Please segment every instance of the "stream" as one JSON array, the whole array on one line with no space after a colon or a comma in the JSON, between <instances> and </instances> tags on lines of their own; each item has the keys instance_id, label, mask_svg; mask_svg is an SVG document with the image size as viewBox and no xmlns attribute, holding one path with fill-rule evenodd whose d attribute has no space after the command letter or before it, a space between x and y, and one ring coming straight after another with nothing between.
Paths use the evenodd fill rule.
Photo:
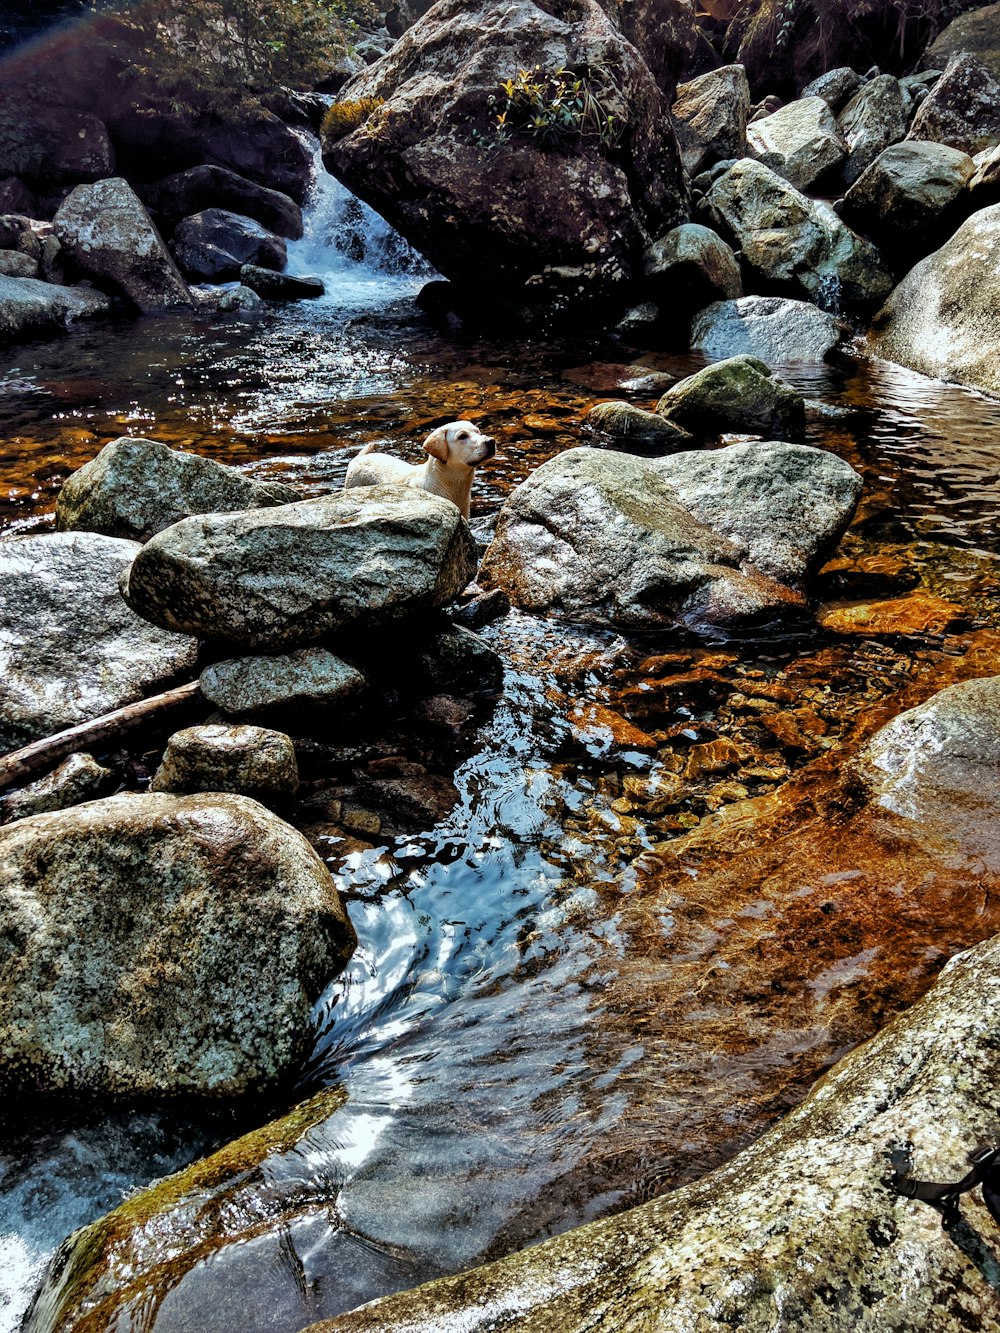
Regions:
<instances>
[{"instance_id":1,"label":"stream","mask_svg":"<svg viewBox=\"0 0 1000 1333\"><path fill-rule=\"evenodd\" d=\"M128 1196L322 1087L342 1087L347 1097L305 1141L268 1164L269 1180L295 1180L305 1202L279 1245L270 1237L222 1248L177 1276L158 1302L115 1328L182 1330L194 1311L217 1332L293 1331L382 1294L506 1253L694 1178L736 1152L802 1097L817 1074L845 1052L820 1020L730 1051L712 1037L673 1043L621 980L642 964L644 941L621 920L635 860L728 803L776 790L790 773L835 746L857 716L928 664L962 652L962 633L1000 625L1000 403L880 362L780 368L815 403L808 442L838 451L866 476L865 498L843 548L847 564L820 586L823 599L858 599L858 568L895 571L887 595L935 598L940 612L893 635L855 635L814 628L781 638L699 644L681 635L634 639L513 613L482 632L505 661L504 695L453 735L427 718L412 726L372 718L373 753L416 757L457 794L445 814L366 838L314 836L348 902L360 943L354 959L316 1005L316 1046L298 1085L281 1105L262 1107L3 1108L0 1112L0 1333L16 1330L46 1263L63 1237ZM510 488L557 451L594 440L581 420L595 400L622 396L618 381L654 368L685 374L697 359L630 350L612 341L491 340L427 326L411 303L429 271L376 217L324 177L308 212L306 237L290 246L289 270L323 272L326 298L248 315L189 314L79 327L69 336L0 351L0 526L6 536L50 529L55 497L66 476L119 434L143 434L299 487L308 496L339 487L353 452L373 439L416 459L422 437L441 422L469 416L498 440L498 459L476 476L472 528L483 538ZM793 743L761 728L743 704L766 686L776 710L790 691L818 721ZM690 749L723 736L743 747L739 767L727 775L693 772ZM845 943L817 999L884 965ZM651 657L691 676L690 688L656 692ZM673 806L656 798L664 773L689 776L689 795ZM927 985L949 946L929 959Z\"/></svg>"}]
</instances>

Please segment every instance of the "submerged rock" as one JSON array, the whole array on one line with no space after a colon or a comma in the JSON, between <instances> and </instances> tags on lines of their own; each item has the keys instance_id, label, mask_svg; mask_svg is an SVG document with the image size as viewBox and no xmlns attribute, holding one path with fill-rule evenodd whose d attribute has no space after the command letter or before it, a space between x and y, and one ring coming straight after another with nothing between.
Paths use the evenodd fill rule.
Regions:
<instances>
[{"instance_id":1,"label":"submerged rock","mask_svg":"<svg viewBox=\"0 0 1000 1333\"><path fill-rule=\"evenodd\" d=\"M217 723L189 727L170 735L161 763L150 784L150 790L178 794L205 792L229 792L248 796L267 804L275 801L286 802L297 794L299 787L298 767L293 742L285 733L249 725L226 725Z\"/></svg>"},{"instance_id":2,"label":"submerged rock","mask_svg":"<svg viewBox=\"0 0 1000 1333\"><path fill-rule=\"evenodd\" d=\"M735 301L716 302L706 307L694 318L691 331L691 349L713 358L748 356L770 363L793 363L805 361L822 361L852 336L849 327L811 303L778 297L748 296Z\"/></svg>"},{"instance_id":3,"label":"submerged rock","mask_svg":"<svg viewBox=\"0 0 1000 1333\"><path fill-rule=\"evenodd\" d=\"M921 261L906 275L875 318L870 343L873 354L934 377L1000 393L1000 204L974 213L942 248Z\"/></svg>"},{"instance_id":4,"label":"submerged rock","mask_svg":"<svg viewBox=\"0 0 1000 1333\"><path fill-rule=\"evenodd\" d=\"M959 53L951 58L941 78L921 105L915 117L908 136L912 140L927 140L945 144L972 155L1000 144L1000 80L976 57L968 53Z\"/></svg>"},{"instance_id":5,"label":"submerged rock","mask_svg":"<svg viewBox=\"0 0 1000 1333\"><path fill-rule=\"evenodd\" d=\"M718 161L745 156L747 141L747 125L751 102L750 89L743 65L735 64L710 71L679 86L671 112L683 164L689 177L695 176Z\"/></svg>"},{"instance_id":6,"label":"submerged rock","mask_svg":"<svg viewBox=\"0 0 1000 1333\"><path fill-rule=\"evenodd\" d=\"M0 750L7 750L91 719L152 694L194 671L198 645L188 636L163 632L134 613L123 600L117 583L140 549L139 544L92 533L34 535L0 542L0 585L5 590L0 613Z\"/></svg>"},{"instance_id":7,"label":"submerged rock","mask_svg":"<svg viewBox=\"0 0 1000 1333\"><path fill-rule=\"evenodd\" d=\"M458 595L475 575L477 550L471 533L455 504L417 489L385 486L356 489L272 509L190 517L157 534L139 553L122 586L127 600L139 614L166 628L226 641L251 650L284 650L315 642L335 631L358 625L374 626L441 607Z\"/></svg>"},{"instance_id":8,"label":"submerged rock","mask_svg":"<svg viewBox=\"0 0 1000 1333\"><path fill-rule=\"evenodd\" d=\"M616 400L598 404L589 411L586 419L589 425L616 439L646 445L658 445L664 447L684 447L694 441L690 433L658 413L648 411L624 400Z\"/></svg>"},{"instance_id":9,"label":"submerged rock","mask_svg":"<svg viewBox=\"0 0 1000 1333\"><path fill-rule=\"evenodd\" d=\"M200 676L200 687L203 695L223 711L233 715L255 714L283 708L304 708L328 710L350 703L364 690L366 681L361 673L325 648L312 647L272 656L250 656L213 663Z\"/></svg>"},{"instance_id":10,"label":"submerged rock","mask_svg":"<svg viewBox=\"0 0 1000 1333\"><path fill-rule=\"evenodd\" d=\"M708 366L669 388L659 401L655 411L665 419L696 435L710 437L730 430L758 434L771 438L802 439L805 429L805 403L802 396L774 375L764 363L751 356L735 356Z\"/></svg>"},{"instance_id":11,"label":"submerged rock","mask_svg":"<svg viewBox=\"0 0 1000 1333\"><path fill-rule=\"evenodd\" d=\"M112 1096L233 1095L266 1090L292 1071L312 1040L311 1008L322 987L342 968L354 945L354 934L326 868L302 837L255 801L234 795L125 795L19 821L0 830L0 913L6 945L0 947L0 1084L8 1093L33 1091Z\"/></svg>"},{"instance_id":12,"label":"submerged rock","mask_svg":"<svg viewBox=\"0 0 1000 1333\"><path fill-rule=\"evenodd\" d=\"M72 190L53 219L56 235L65 250L85 273L110 284L125 295L140 311L147 312L166 308L192 306L192 298L186 283L138 197L124 179L112 178L89 185L80 185Z\"/></svg>"},{"instance_id":13,"label":"submerged rock","mask_svg":"<svg viewBox=\"0 0 1000 1333\"><path fill-rule=\"evenodd\" d=\"M105 445L95 458L66 479L56 505L56 526L61 530L79 529L142 541L185 517L201 513L232 512L292 503L302 498L295 491L278 483L257 482L237 469L197 455L174 449L158 441L124 436Z\"/></svg>"},{"instance_id":14,"label":"submerged rock","mask_svg":"<svg viewBox=\"0 0 1000 1333\"><path fill-rule=\"evenodd\" d=\"M766 153L773 168L797 189L806 191L822 176L840 165L847 158L848 146L827 103L821 96L802 98L753 123L747 130L747 141L754 154L762 158Z\"/></svg>"},{"instance_id":15,"label":"submerged rock","mask_svg":"<svg viewBox=\"0 0 1000 1333\"><path fill-rule=\"evenodd\" d=\"M91 754L77 753L71 755L51 773L18 791L4 797L0 803L0 812L6 820L16 820L51 811L60 810L107 795L116 785L117 779L114 772L98 763Z\"/></svg>"}]
</instances>

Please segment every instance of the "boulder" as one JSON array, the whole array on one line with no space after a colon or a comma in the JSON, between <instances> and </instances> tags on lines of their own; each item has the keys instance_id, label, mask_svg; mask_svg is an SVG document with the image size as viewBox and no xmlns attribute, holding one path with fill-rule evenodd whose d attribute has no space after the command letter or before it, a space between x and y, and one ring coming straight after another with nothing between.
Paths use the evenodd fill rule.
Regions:
<instances>
[{"instance_id":1,"label":"boulder","mask_svg":"<svg viewBox=\"0 0 1000 1333\"><path fill-rule=\"evenodd\" d=\"M973 54L990 72L994 78L1000 80L1000 4L993 3L980 6L958 15L936 38L926 51L921 62L926 70L943 70L952 57L963 52Z\"/></svg>"},{"instance_id":2,"label":"boulder","mask_svg":"<svg viewBox=\"0 0 1000 1333\"><path fill-rule=\"evenodd\" d=\"M20 176L42 185L63 182L95 181L113 175L115 158L105 125L94 115L65 106L15 100L12 104L6 95L0 112L0 177Z\"/></svg>"},{"instance_id":3,"label":"boulder","mask_svg":"<svg viewBox=\"0 0 1000 1333\"><path fill-rule=\"evenodd\" d=\"M731 249L714 231L695 223L685 223L664 235L646 250L643 259L643 273L645 285L654 301L670 310L672 317L683 317L684 311L696 311L713 301L734 299L743 295L739 266Z\"/></svg>"},{"instance_id":4,"label":"boulder","mask_svg":"<svg viewBox=\"0 0 1000 1333\"><path fill-rule=\"evenodd\" d=\"M18 176L8 176L0 180L0 214L16 213L33 217L37 216L38 202L34 194Z\"/></svg>"},{"instance_id":5,"label":"boulder","mask_svg":"<svg viewBox=\"0 0 1000 1333\"><path fill-rule=\"evenodd\" d=\"M92 318L107 314L110 309L110 301L105 295L86 288L69 288L56 286L33 278L13 278L0 275L0 337L12 338L62 329L75 320Z\"/></svg>"},{"instance_id":6,"label":"boulder","mask_svg":"<svg viewBox=\"0 0 1000 1333\"><path fill-rule=\"evenodd\" d=\"M969 210L974 211L1000 202L1000 146L976 154L973 160L975 171L968 185L968 196Z\"/></svg>"},{"instance_id":7,"label":"boulder","mask_svg":"<svg viewBox=\"0 0 1000 1333\"><path fill-rule=\"evenodd\" d=\"M839 112L845 104L861 87L866 80L850 66L840 66L826 72L803 87L800 95L802 98L819 97L826 101L834 113Z\"/></svg>"},{"instance_id":8,"label":"boulder","mask_svg":"<svg viewBox=\"0 0 1000 1333\"><path fill-rule=\"evenodd\" d=\"M822 361L852 337L849 327L811 303L786 298L752 296L711 304L697 314L691 327L691 349L713 359L749 355L771 364Z\"/></svg>"},{"instance_id":9,"label":"boulder","mask_svg":"<svg viewBox=\"0 0 1000 1333\"><path fill-rule=\"evenodd\" d=\"M300 205L305 199L314 175L314 157L308 139L271 112L260 108L247 109L244 105L237 114L200 121L197 128L195 148L201 163L223 167L270 189L282 192Z\"/></svg>"},{"instance_id":10,"label":"boulder","mask_svg":"<svg viewBox=\"0 0 1000 1333\"><path fill-rule=\"evenodd\" d=\"M452 502L413 488L382 486L355 489L278 508L190 517L157 534L139 553L122 587L127 599L137 612L163 627L220 640L253 650L287 650L321 640L332 632L362 624L368 627L424 614L454 599L475 575L477 549L468 525Z\"/></svg>"},{"instance_id":11,"label":"boulder","mask_svg":"<svg viewBox=\"0 0 1000 1333\"><path fill-rule=\"evenodd\" d=\"M784 581L798 583L821 561L849 520L862 483L847 465L817 450L775 443L672 455L655 461L585 448L568 450L545 463L514 491L501 511L495 539L486 555L480 581L503 589L514 604L530 611L634 630L681 624L697 629L773 620L803 604L802 596L752 564L754 554Z\"/></svg>"},{"instance_id":12,"label":"boulder","mask_svg":"<svg viewBox=\"0 0 1000 1333\"><path fill-rule=\"evenodd\" d=\"M461 626L449 625L419 644L413 668L413 687L422 693L455 696L499 693L503 686L504 664L498 653L476 634Z\"/></svg>"},{"instance_id":13,"label":"boulder","mask_svg":"<svg viewBox=\"0 0 1000 1333\"><path fill-rule=\"evenodd\" d=\"M843 168L843 178L848 185L856 180L887 147L905 138L908 126L907 100L897 79L890 75L881 75L864 84L849 101L838 118L838 124L848 148L848 158Z\"/></svg>"},{"instance_id":14,"label":"boulder","mask_svg":"<svg viewBox=\"0 0 1000 1333\"><path fill-rule=\"evenodd\" d=\"M821 96L811 96L789 103L770 115L755 121L747 129L748 151L759 157L768 156L768 161L776 171L798 189L806 191L819 179L840 165L846 159L848 148L828 103Z\"/></svg>"},{"instance_id":15,"label":"boulder","mask_svg":"<svg viewBox=\"0 0 1000 1333\"><path fill-rule=\"evenodd\" d=\"M944 246L918 263L900 282L874 320L870 342L871 353L928 375L1000 394L1000 203L974 213Z\"/></svg>"},{"instance_id":16,"label":"boulder","mask_svg":"<svg viewBox=\"0 0 1000 1333\"><path fill-rule=\"evenodd\" d=\"M0 802L0 811L5 820L12 821L51 811L64 809L108 795L118 782L115 773L97 762L90 754L74 753L48 775L5 797Z\"/></svg>"},{"instance_id":17,"label":"boulder","mask_svg":"<svg viewBox=\"0 0 1000 1333\"><path fill-rule=\"evenodd\" d=\"M88 185L79 185L70 192L53 219L56 234L64 249L82 271L120 291L143 313L169 307L191 306L192 299L186 283L138 197L126 181L120 178L113 178Z\"/></svg>"},{"instance_id":18,"label":"boulder","mask_svg":"<svg viewBox=\"0 0 1000 1333\"><path fill-rule=\"evenodd\" d=\"M266 303L258 294L249 287L240 285L222 293L217 307L220 312L260 312L266 308Z\"/></svg>"},{"instance_id":19,"label":"boulder","mask_svg":"<svg viewBox=\"0 0 1000 1333\"><path fill-rule=\"evenodd\" d=\"M710 365L672 386L659 400L656 410L658 414L695 435L709 438L730 430L799 440L805 432L805 404L802 396L775 376L764 363L751 356L739 355Z\"/></svg>"},{"instance_id":20,"label":"boulder","mask_svg":"<svg viewBox=\"0 0 1000 1333\"><path fill-rule=\"evenodd\" d=\"M325 167L380 213L448 279L475 295L473 306L484 318L494 311L541 316L620 302L650 239L687 215L686 197L664 95L638 51L594 0L555 5L531 0L438 0L382 59L351 81L323 124ZM561 108L577 78L585 83L589 110L567 120Z\"/></svg>"},{"instance_id":21,"label":"boulder","mask_svg":"<svg viewBox=\"0 0 1000 1333\"><path fill-rule=\"evenodd\" d=\"M223 209L254 220L280 236L298 240L303 234L302 212L300 206L286 194L251 181L226 167L202 164L138 188L143 201L156 215L165 231L170 231L184 218L208 209Z\"/></svg>"},{"instance_id":22,"label":"boulder","mask_svg":"<svg viewBox=\"0 0 1000 1333\"><path fill-rule=\"evenodd\" d=\"M960 197L976 172L973 160L964 152L939 143L912 141L897 144L885 150L853 184L844 199L842 217L876 239L898 264L901 251L912 262L914 248L922 256L940 243Z\"/></svg>"},{"instance_id":23,"label":"boulder","mask_svg":"<svg viewBox=\"0 0 1000 1333\"><path fill-rule=\"evenodd\" d=\"M239 271L239 280L243 287L267 302L282 302L323 297L326 285L320 277L276 272L252 264L243 264ZM247 308L245 302L241 302L240 308Z\"/></svg>"},{"instance_id":24,"label":"boulder","mask_svg":"<svg viewBox=\"0 0 1000 1333\"><path fill-rule=\"evenodd\" d=\"M596 429L620 441L671 448L682 448L694 442L690 433L658 413L648 411L626 401L616 400L597 404L587 414L587 423Z\"/></svg>"},{"instance_id":25,"label":"boulder","mask_svg":"<svg viewBox=\"0 0 1000 1333\"><path fill-rule=\"evenodd\" d=\"M251 725L206 724L183 729L170 736L161 762L150 784L151 791L185 794L204 792L229 792L251 797L266 804L287 802L298 794L299 774L294 746L290 737L281 732Z\"/></svg>"},{"instance_id":26,"label":"boulder","mask_svg":"<svg viewBox=\"0 0 1000 1333\"><path fill-rule=\"evenodd\" d=\"M192 281L227 282L239 279L242 265L249 264L267 269L281 270L287 261L287 247L282 239L251 219L220 208L212 208L185 218L174 232L170 247L183 274Z\"/></svg>"},{"instance_id":27,"label":"boulder","mask_svg":"<svg viewBox=\"0 0 1000 1333\"><path fill-rule=\"evenodd\" d=\"M718 62L697 26L693 6L683 3L666 3L662 0L601 0L601 6L617 23L626 37L640 52L661 89L672 92L679 74L692 69L692 62L697 62L700 48L703 55L708 45L708 54L714 65Z\"/></svg>"},{"instance_id":28,"label":"boulder","mask_svg":"<svg viewBox=\"0 0 1000 1333\"><path fill-rule=\"evenodd\" d=\"M236 795L123 794L63 811L35 816L0 829L0 1085L9 1096L33 1092L132 1097L189 1095L219 1097L264 1092L292 1073L312 1043L311 1008L325 984L342 969L354 946L354 935L328 871L302 836L256 802Z\"/></svg>"},{"instance_id":29,"label":"boulder","mask_svg":"<svg viewBox=\"0 0 1000 1333\"><path fill-rule=\"evenodd\" d=\"M201 693L225 713L237 716L259 714L281 709L338 710L354 701L365 688L367 682L361 673L325 648L311 647L273 656L250 656L216 662L205 668L200 679Z\"/></svg>"},{"instance_id":30,"label":"boulder","mask_svg":"<svg viewBox=\"0 0 1000 1333\"><path fill-rule=\"evenodd\" d=\"M17 278L36 278L39 273L39 265L37 260L19 250L0 249L0 276L5 276Z\"/></svg>"},{"instance_id":31,"label":"boulder","mask_svg":"<svg viewBox=\"0 0 1000 1333\"><path fill-rule=\"evenodd\" d=\"M156 533L186 517L196 514L239 511L288 504L302 499L297 492L278 483L255 481L236 468L144 438L122 437L105 445L97 456L67 479L57 499L56 525L59 530L84 530L145 542Z\"/></svg>"},{"instance_id":32,"label":"boulder","mask_svg":"<svg viewBox=\"0 0 1000 1333\"><path fill-rule=\"evenodd\" d=\"M747 146L747 126L752 98L743 65L733 64L710 71L678 87L671 113L683 165L690 178L695 176L718 161L744 157Z\"/></svg>"},{"instance_id":33,"label":"boulder","mask_svg":"<svg viewBox=\"0 0 1000 1333\"><path fill-rule=\"evenodd\" d=\"M970 53L959 53L951 58L941 78L920 106L907 136L912 140L927 140L945 144L972 155L1000 144L1000 81L987 66Z\"/></svg>"},{"instance_id":34,"label":"boulder","mask_svg":"<svg viewBox=\"0 0 1000 1333\"><path fill-rule=\"evenodd\" d=\"M155 628L131 611L120 595L118 581L140 549L138 544L89 532L29 536L0 542L0 585L5 589L0 615L0 750L7 750L94 718L142 698L194 673L198 650L194 639Z\"/></svg>"},{"instance_id":35,"label":"boulder","mask_svg":"<svg viewBox=\"0 0 1000 1333\"><path fill-rule=\"evenodd\" d=\"M805 298L835 314L843 307L872 305L884 299L891 288L892 278L875 248L852 232L827 204L809 199L764 164L746 159L733 165L714 181L700 208L704 218L740 251L744 270L771 291Z\"/></svg>"}]
</instances>

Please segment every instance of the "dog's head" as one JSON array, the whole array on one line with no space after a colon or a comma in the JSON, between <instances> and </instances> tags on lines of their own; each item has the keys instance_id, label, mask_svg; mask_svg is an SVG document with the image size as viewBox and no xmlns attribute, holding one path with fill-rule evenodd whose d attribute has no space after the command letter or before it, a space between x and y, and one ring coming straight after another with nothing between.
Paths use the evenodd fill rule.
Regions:
<instances>
[{"instance_id":1,"label":"dog's head","mask_svg":"<svg viewBox=\"0 0 1000 1333\"><path fill-rule=\"evenodd\" d=\"M473 468L494 456L496 452L495 440L481 433L470 421L462 420L439 427L428 436L423 447L428 454L447 466Z\"/></svg>"}]
</instances>

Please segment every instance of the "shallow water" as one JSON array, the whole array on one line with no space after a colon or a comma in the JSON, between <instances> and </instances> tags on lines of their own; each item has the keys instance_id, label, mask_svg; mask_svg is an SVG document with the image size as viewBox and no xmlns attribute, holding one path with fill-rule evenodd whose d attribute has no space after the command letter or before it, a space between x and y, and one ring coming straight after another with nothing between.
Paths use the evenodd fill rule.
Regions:
<instances>
[{"instance_id":1,"label":"shallow water","mask_svg":"<svg viewBox=\"0 0 1000 1333\"><path fill-rule=\"evenodd\" d=\"M361 947L317 1007L317 1047L295 1097L327 1083L343 1086L348 1098L297 1152L271 1166L297 1180L310 1204L280 1247L233 1245L200 1263L127 1326L169 1333L197 1308L214 1326L291 1330L387 1291L504 1252L698 1175L760 1132L841 1050L822 1024L823 1002L875 967L873 952L844 947L815 983L819 1017L736 1053L690 1037L699 987L692 986L681 1044L615 981L642 961L643 943L621 909L635 858L725 804L774 790L791 771L832 747L860 713L935 659L962 652L961 638L935 633L853 640L810 629L783 640L695 646L678 637L645 643L515 615L484 632L507 663L504 696L470 741L456 742L450 774L459 798L444 820L346 848L336 836L318 843L349 900ZM487 341L427 327L408 302L425 277L370 218L352 242L351 204L327 198L292 265L327 271L326 299L248 317L182 316L93 327L0 354L0 521L7 535L46 528L63 478L120 433L144 433L300 486L310 495L339 485L354 449L375 439L416 458L423 434L442 421L468 415L498 439L500 458L477 482L473 521L483 528L513 484L554 452L590 440L582 417L634 364L684 373L694 361L603 344ZM813 414L810 439L840 452L866 474L866 498L845 547L854 556L891 556L928 592L955 603L967 629L996 624L1000 602L1000 404L881 363L785 371L830 412ZM110 1209L127 1191L180 1166L281 1106L204 1116L156 1107L108 1116L69 1112L60 1122L10 1115L0 1152L0 1330L14 1329L45 1260L68 1231ZM718 736L735 738L750 754L734 773L691 781L688 799L663 811L644 791ZM768 689L795 695L800 738L781 744L744 705ZM709 914L670 965L702 967L733 920ZM651 958L675 927L665 916L648 940ZM749 920L773 910L763 898L740 907ZM223 1312L234 1286L249 1294L230 1317ZM828 592L849 598L856 592L847 575Z\"/></svg>"}]
</instances>

